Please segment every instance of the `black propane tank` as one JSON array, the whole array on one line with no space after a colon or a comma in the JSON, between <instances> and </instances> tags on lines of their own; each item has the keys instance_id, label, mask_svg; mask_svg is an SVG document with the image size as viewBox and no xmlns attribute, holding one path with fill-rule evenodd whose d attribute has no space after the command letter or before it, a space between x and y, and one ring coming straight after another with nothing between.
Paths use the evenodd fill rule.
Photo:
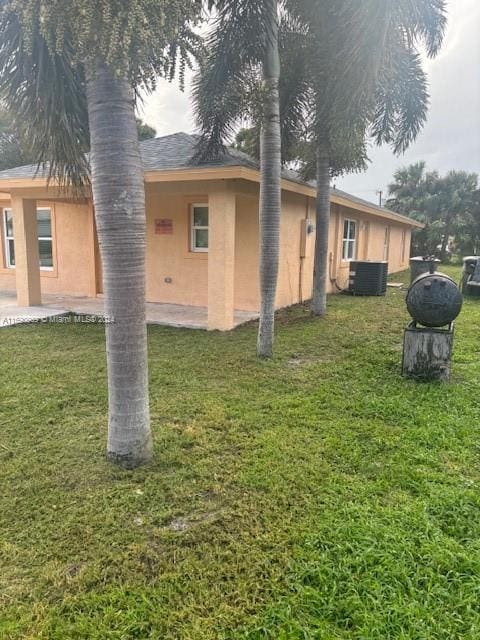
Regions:
<instances>
[{"instance_id":1,"label":"black propane tank","mask_svg":"<svg viewBox=\"0 0 480 640\"><path fill-rule=\"evenodd\" d=\"M462 295L456 283L448 276L439 272L425 273L416 278L409 288L406 299L407 308L413 320L426 327L442 327L453 322L461 311L463 300Z\"/></svg>"}]
</instances>

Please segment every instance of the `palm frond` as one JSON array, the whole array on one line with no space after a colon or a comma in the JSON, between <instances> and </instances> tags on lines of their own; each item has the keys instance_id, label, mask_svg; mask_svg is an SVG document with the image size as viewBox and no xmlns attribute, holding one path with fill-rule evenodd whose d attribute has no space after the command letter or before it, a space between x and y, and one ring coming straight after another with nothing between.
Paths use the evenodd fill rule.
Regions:
<instances>
[{"instance_id":1,"label":"palm frond","mask_svg":"<svg viewBox=\"0 0 480 640\"><path fill-rule=\"evenodd\" d=\"M27 43L17 16L4 5L0 13L0 96L10 111L15 114L15 126L29 145L38 165L38 169L46 172L49 179L56 179L62 184L81 186L88 182L89 168L85 154L89 144L88 120L84 87L85 81L82 67L74 62L74 53L72 47L67 45L61 53L51 51L37 28Z\"/></svg>"},{"instance_id":2,"label":"palm frond","mask_svg":"<svg viewBox=\"0 0 480 640\"><path fill-rule=\"evenodd\" d=\"M280 117L282 140L282 158L284 162L297 158L299 141L304 140L311 128L313 97L305 63L306 55L305 45L306 41L304 34L300 31L291 31L291 23L282 19L280 26L279 44L281 67L282 71L279 86L280 108Z\"/></svg>"},{"instance_id":3,"label":"palm frond","mask_svg":"<svg viewBox=\"0 0 480 640\"><path fill-rule=\"evenodd\" d=\"M422 68L419 54L407 48L403 42L399 41L396 46L392 43L389 56L382 70L375 99L376 106L371 125L371 134L377 144L390 144L396 154L403 153L416 138L425 123L428 111L429 99L426 76Z\"/></svg>"},{"instance_id":4,"label":"palm frond","mask_svg":"<svg viewBox=\"0 0 480 640\"><path fill-rule=\"evenodd\" d=\"M394 9L397 13L397 21L402 24L409 44L413 45L417 42L424 45L428 56L433 57L437 54L442 44L447 22L447 13L445 0L403 0L394 4Z\"/></svg>"},{"instance_id":5,"label":"palm frond","mask_svg":"<svg viewBox=\"0 0 480 640\"><path fill-rule=\"evenodd\" d=\"M241 119L252 115L252 111L258 112L261 95L259 88L260 71L267 47L270 29L266 3L249 0L212 0L210 5L215 7L217 12L212 29L206 40L206 47L208 54L200 72L194 80L193 91L196 118L201 134L194 161L214 159L225 151L225 144L232 141L236 126Z\"/></svg>"}]
</instances>

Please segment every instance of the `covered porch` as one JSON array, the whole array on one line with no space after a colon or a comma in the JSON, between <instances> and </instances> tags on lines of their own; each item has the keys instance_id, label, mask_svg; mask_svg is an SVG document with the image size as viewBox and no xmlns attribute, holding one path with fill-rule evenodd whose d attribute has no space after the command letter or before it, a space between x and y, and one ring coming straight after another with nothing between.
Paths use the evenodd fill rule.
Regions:
<instances>
[{"instance_id":1,"label":"covered porch","mask_svg":"<svg viewBox=\"0 0 480 640\"><path fill-rule=\"evenodd\" d=\"M237 212L236 191L231 181L212 180L190 184L183 182L179 184L151 183L147 179L147 300L147 323L213 330L228 330L258 317L257 311L237 310L234 297ZM3 272L8 274L15 289L0 286L0 326L53 318L69 313L97 316L103 316L103 291L101 270L95 231L93 210L89 193L83 198L72 198L54 186L49 187L37 178L24 188L14 182L2 185L4 207L8 207L11 213L13 231L9 240L14 242L15 261L7 271L4 259ZM72 283L80 273L87 283L84 296L59 283L56 291L52 293L52 276L56 277L56 267L50 275L40 268L39 239L37 228L37 208L51 203L53 211L59 202L63 208L72 207L72 220L83 218L88 229L77 243L76 251L81 246L85 256L80 269L69 275ZM206 202L208 207L208 253L190 253L182 235L186 234L191 202ZM156 235L158 225L166 215L170 215L170 235ZM57 227L57 238L53 230L53 251L57 258L63 246ZM59 261L64 273L67 260ZM177 298L170 291L179 291ZM188 295L189 286L194 295Z\"/></svg>"}]
</instances>

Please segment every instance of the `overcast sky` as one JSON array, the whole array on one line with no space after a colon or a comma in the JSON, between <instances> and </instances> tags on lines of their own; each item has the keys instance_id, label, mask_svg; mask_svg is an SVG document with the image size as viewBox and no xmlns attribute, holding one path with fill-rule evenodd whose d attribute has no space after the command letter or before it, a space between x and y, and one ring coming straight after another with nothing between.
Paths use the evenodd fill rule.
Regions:
<instances>
[{"instance_id":1,"label":"overcast sky","mask_svg":"<svg viewBox=\"0 0 480 640\"><path fill-rule=\"evenodd\" d=\"M480 0L448 0L449 22L443 47L436 59L425 61L425 67L429 75L431 102L427 124L414 145L401 157L394 156L388 148L371 148L370 153L371 165L366 173L350 175L336 180L337 186L367 200L378 201L377 191L382 189L384 194L396 168L420 160L425 160L429 168L445 172L451 169L462 169L480 173ZM143 112L144 119L155 128L160 136L180 131L195 132L188 86L183 94L176 85L161 81L156 92L145 101Z\"/></svg>"}]
</instances>

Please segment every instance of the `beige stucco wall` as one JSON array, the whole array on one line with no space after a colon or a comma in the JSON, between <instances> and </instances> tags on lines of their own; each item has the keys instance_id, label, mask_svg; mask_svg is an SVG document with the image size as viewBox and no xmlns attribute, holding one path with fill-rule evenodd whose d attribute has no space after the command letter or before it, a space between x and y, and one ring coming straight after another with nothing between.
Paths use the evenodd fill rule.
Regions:
<instances>
[{"instance_id":1,"label":"beige stucco wall","mask_svg":"<svg viewBox=\"0 0 480 640\"><path fill-rule=\"evenodd\" d=\"M190 215L192 203L209 203L209 193L227 189L235 196L235 248L234 307L240 310L257 311L259 306L258 261L258 185L240 180L147 184L146 195L147 229L147 301L204 306L208 304L208 253L195 253L190 250ZM54 260L54 272L41 271L42 292L89 296L101 291L95 269L95 237L92 209L86 205L75 205L56 201L56 203L38 202L52 208ZM329 247L330 263L328 286L330 292L337 291L331 280L336 279L340 287L347 285L349 264L341 259L344 218L348 217L357 221L357 259L383 260L385 228L390 227L389 272L395 272L408 267L411 230L406 226L333 203L331 210ZM305 218L315 224L315 202L313 198L283 190L277 308L287 306L311 298L313 275L314 232L302 243L302 230L305 226ZM3 236L0 245L0 289L15 289L15 273L5 267ZM157 219L172 220L172 233L164 234L155 233ZM402 233L405 237L403 255Z\"/></svg>"},{"instance_id":2,"label":"beige stucco wall","mask_svg":"<svg viewBox=\"0 0 480 640\"><path fill-rule=\"evenodd\" d=\"M333 204L332 208L329 245L332 258L330 271L332 278L336 278L337 284L341 287L347 287L349 268L349 262L342 259L343 221L348 218L357 221L357 259L364 260L380 261L385 259L385 234L387 228L389 235L388 248L386 252L389 265L389 273L394 273L408 268L408 262L410 253L411 229L405 225L388 220L384 220L349 208ZM335 290L334 285L330 284L330 292Z\"/></svg>"},{"instance_id":3,"label":"beige stucco wall","mask_svg":"<svg viewBox=\"0 0 480 640\"><path fill-rule=\"evenodd\" d=\"M58 202L38 201L37 207L49 207L52 212L52 239L54 266L53 271L41 270L41 288L44 293L66 293L77 296L90 296L95 295L95 284L93 214L89 206ZM15 290L15 270L6 268L5 255L4 228L2 219L1 228L0 259L0 289L9 290ZM2 204L2 209L11 205L5 200Z\"/></svg>"},{"instance_id":4,"label":"beige stucco wall","mask_svg":"<svg viewBox=\"0 0 480 640\"><path fill-rule=\"evenodd\" d=\"M278 309L311 297L313 274L313 251L314 233L307 236L305 256L301 257L302 224L307 216L311 221L313 213L313 200L304 196L283 191L282 196L282 210L280 240L280 257L276 305ZM257 311L259 307L259 285L258 278L259 256L258 221L258 196L239 195L237 199L235 296L236 309Z\"/></svg>"},{"instance_id":5,"label":"beige stucco wall","mask_svg":"<svg viewBox=\"0 0 480 640\"><path fill-rule=\"evenodd\" d=\"M184 304L196 306L207 306L208 253L194 253L190 251L190 208L192 203L208 203L208 196L203 185L198 185L199 193L171 193L167 190L148 190L146 201L147 223L147 253L146 257L147 285L146 296L148 301L160 301L175 304ZM173 223L172 234L160 235L155 233L155 223L156 219L171 219ZM166 283L165 279L172 281Z\"/></svg>"},{"instance_id":6,"label":"beige stucco wall","mask_svg":"<svg viewBox=\"0 0 480 640\"><path fill-rule=\"evenodd\" d=\"M257 311L259 304L259 281L258 277L259 261L258 226L258 203L257 196L238 195L237 200L235 258L235 289L234 293L235 307L239 309Z\"/></svg>"}]
</instances>

